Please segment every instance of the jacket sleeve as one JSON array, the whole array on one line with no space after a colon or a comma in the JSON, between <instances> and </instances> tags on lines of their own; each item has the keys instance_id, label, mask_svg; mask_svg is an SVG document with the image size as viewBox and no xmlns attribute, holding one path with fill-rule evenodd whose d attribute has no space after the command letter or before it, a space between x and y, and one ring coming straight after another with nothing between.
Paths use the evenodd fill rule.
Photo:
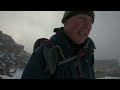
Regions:
<instances>
[{"instance_id":1,"label":"jacket sleeve","mask_svg":"<svg viewBox=\"0 0 120 90\"><path fill-rule=\"evenodd\" d=\"M29 61L27 65L26 66L26 67L23 72L21 79L49 79L49 73L45 72L44 71L45 66L46 67L44 58L43 53L43 48L41 47L39 48L34 52L33 53L31 56Z\"/></svg>"}]
</instances>

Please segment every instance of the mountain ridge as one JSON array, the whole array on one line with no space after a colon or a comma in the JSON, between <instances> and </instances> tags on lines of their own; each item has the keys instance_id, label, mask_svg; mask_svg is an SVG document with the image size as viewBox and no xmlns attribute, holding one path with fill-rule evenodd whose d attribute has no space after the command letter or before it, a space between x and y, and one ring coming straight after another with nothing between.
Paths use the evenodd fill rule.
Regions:
<instances>
[{"instance_id":1,"label":"mountain ridge","mask_svg":"<svg viewBox=\"0 0 120 90\"><path fill-rule=\"evenodd\" d=\"M6 75L10 77L13 77L13 73L15 73L18 69L23 70L24 70L25 67L31 55L31 54L26 51L24 51L24 46L16 43L12 38L12 37L6 34L2 34L4 33L1 31L0 32L0 75ZM2 80L2 77L1 78Z\"/></svg>"}]
</instances>

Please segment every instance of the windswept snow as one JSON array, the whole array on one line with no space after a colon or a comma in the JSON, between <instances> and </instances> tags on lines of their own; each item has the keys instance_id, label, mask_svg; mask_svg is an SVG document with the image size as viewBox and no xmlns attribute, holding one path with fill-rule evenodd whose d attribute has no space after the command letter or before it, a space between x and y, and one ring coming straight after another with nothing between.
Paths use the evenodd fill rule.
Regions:
<instances>
[{"instance_id":1,"label":"windswept snow","mask_svg":"<svg viewBox=\"0 0 120 90\"><path fill-rule=\"evenodd\" d=\"M120 77L116 77L104 76L106 77L96 78L97 79L120 79Z\"/></svg>"},{"instance_id":2,"label":"windswept snow","mask_svg":"<svg viewBox=\"0 0 120 90\"><path fill-rule=\"evenodd\" d=\"M21 77L23 72L24 71L19 69L14 73L12 73L13 77L10 77L6 75L0 75L1 78L2 76L2 79L21 79Z\"/></svg>"}]
</instances>

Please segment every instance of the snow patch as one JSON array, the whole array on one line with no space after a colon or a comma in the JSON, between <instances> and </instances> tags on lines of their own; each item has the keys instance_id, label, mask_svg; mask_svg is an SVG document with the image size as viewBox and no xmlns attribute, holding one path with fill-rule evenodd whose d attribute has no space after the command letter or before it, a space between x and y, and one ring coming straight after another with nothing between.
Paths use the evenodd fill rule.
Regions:
<instances>
[{"instance_id":1,"label":"snow patch","mask_svg":"<svg viewBox=\"0 0 120 90\"><path fill-rule=\"evenodd\" d=\"M116 77L104 76L106 77L96 78L97 79L120 79L120 77Z\"/></svg>"},{"instance_id":2,"label":"snow patch","mask_svg":"<svg viewBox=\"0 0 120 90\"><path fill-rule=\"evenodd\" d=\"M0 75L1 78L4 79L21 79L21 77L23 72L24 71L19 69L14 73L12 73L13 77L10 77L6 75Z\"/></svg>"},{"instance_id":3,"label":"snow patch","mask_svg":"<svg viewBox=\"0 0 120 90\"><path fill-rule=\"evenodd\" d=\"M16 60L17 59L14 54L15 53L11 53L11 58L12 60Z\"/></svg>"}]
</instances>

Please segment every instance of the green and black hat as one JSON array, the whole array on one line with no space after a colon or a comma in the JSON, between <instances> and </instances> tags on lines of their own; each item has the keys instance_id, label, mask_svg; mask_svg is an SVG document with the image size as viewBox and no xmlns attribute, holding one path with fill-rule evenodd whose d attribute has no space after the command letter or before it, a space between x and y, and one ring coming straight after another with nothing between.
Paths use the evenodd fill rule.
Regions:
<instances>
[{"instance_id":1,"label":"green and black hat","mask_svg":"<svg viewBox=\"0 0 120 90\"><path fill-rule=\"evenodd\" d=\"M75 15L80 14L86 14L92 17L94 23L95 16L94 11L65 11L62 21L62 23L66 20Z\"/></svg>"}]
</instances>

